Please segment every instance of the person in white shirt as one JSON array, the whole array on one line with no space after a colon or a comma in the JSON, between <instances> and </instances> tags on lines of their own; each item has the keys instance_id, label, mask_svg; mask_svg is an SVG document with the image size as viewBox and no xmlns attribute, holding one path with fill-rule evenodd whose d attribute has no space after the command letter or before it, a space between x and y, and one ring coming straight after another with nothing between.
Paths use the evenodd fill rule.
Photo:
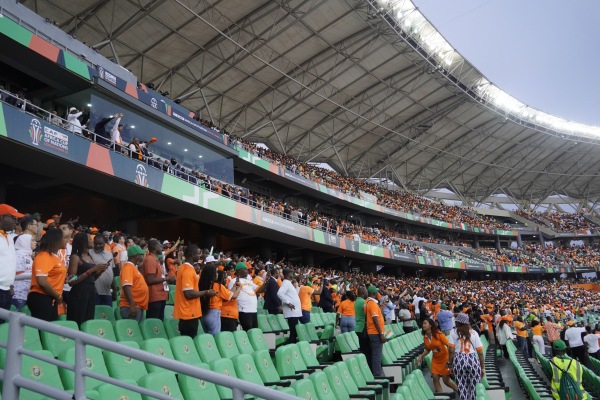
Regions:
<instances>
[{"instance_id":1,"label":"person in white shirt","mask_svg":"<svg viewBox=\"0 0 600 400\"><path fill-rule=\"evenodd\" d=\"M599 342L600 338L600 335L593 333L590 326L586 326L585 330L586 330L587 334L583 340L589 356L594 358L600 360L600 346Z\"/></svg>"},{"instance_id":2,"label":"person in white shirt","mask_svg":"<svg viewBox=\"0 0 600 400\"><path fill-rule=\"evenodd\" d=\"M247 265L243 262L239 262L235 268L237 279L232 279L228 286L228 290L233 290L234 285L239 282L241 289L237 299L239 316L238 314L238 319L243 330L247 331L258 327L257 316L257 299L256 295L265 291L267 284L265 283L259 287L253 283L252 279L248 279L248 272ZM265 282L267 282L270 275L267 272Z\"/></svg>"},{"instance_id":3,"label":"person in white shirt","mask_svg":"<svg viewBox=\"0 0 600 400\"><path fill-rule=\"evenodd\" d=\"M81 123L78 118L83 114L82 111L78 111L76 107L71 107L67 118L68 122L68 128L71 132L76 134L81 135L82 131L82 127Z\"/></svg>"},{"instance_id":4,"label":"person in white shirt","mask_svg":"<svg viewBox=\"0 0 600 400\"><path fill-rule=\"evenodd\" d=\"M585 350L584 343L581 335L587 331L581 325L576 327L571 327L565 331L565 341L567 341L572 354L573 358L577 358L582 364L585 364Z\"/></svg>"},{"instance_id":5,"label":"person in white shirt","mask_svg":"<svg viewBox=\"0 0 600 400\"><path fill-rule=\"evenodd\" d=\"M111 148L121 151L121 146L123 145L123 141L121 136L121 132L123 129L124 125L120 123L122 118L124 114L115 114L116 119L111 132Z\"/></svg>"},{"instance_id":6,"label":"person in white shirt","mask_svg":"<svg viewBox=\"0 0 600 400\"><path fill-rule=\"evenodd\" d=\"M5 204L0 204L0 264L3 268L0 268L0 308L8 310L10 309L13 292L13 286L15 279L17 258L12 231L13 232L16 226L18 219L25 217L12 206ZM1 324L5 320L0 320Z\"/></svg>"},{"instance_id":7,"label":"person in white shirt","mask_svg":"<svg viewBox=\"0 0 600 400\"><path fill-rule=\"evenodd\" d=\"M295 287L292 283L293 275L293 270L286 268L283 271L284 280L277 293L278 298L281 299L283 315L287 319L290 330L289 343L296 343L297 336L295 327L302 316L302 311L300 299Z\"/></svg>"}]
</instances>

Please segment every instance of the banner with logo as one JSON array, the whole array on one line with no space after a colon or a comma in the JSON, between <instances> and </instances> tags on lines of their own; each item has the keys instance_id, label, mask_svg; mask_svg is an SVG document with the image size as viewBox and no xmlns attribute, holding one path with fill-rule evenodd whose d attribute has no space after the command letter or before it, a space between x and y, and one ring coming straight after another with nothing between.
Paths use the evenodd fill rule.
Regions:
<instances>
[{"instance_id":1,"label":"banner with logo","mask_svg":"<svg viewBox=\"0 0 600 400\"><path fill-rule=\"evenodd\" d=\"M344 250L404 264L415 264L447 268L522 273L528 270L523 267L466 264L456 260L449 260L423 255L408 254L338 236L302 225L234 201L174 176L92 142L14 107L0 103L0 140L11 139L24 144L31 148L58 156L145 188L159 192L171 197L223 215L223 218L233 218L302 239ZM552 272L572 272L573 268L559 268Z\"/></svg>"}]
</instances>

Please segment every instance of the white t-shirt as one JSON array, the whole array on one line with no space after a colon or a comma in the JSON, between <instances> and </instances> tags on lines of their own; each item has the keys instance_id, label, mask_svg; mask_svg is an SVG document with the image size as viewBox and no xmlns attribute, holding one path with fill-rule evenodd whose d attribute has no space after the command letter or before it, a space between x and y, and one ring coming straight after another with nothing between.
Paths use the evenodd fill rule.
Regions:
<instances>
[{"instance_id":1,"label":"white t-shirt","mask_svg":"<svg viewBox=\"0 0 600 400\"><path fill-rule=\"evenodd\" d=\"M239 282L241 286L241 290L239 294L237 299L238 307L238 312L251 313L257 313L257 298L255 290L259 287L253 283L252 280L245 278L240 278ZM228 286L228 290L233 290L233 288L236 283L237 278L231 280Z\"/></svg>"},{"instance_id":2,"label":"white t-shirt","mask_svg":"<svg viewBox=\"0 0 600 400\"><path fill-rule=\"evenodd\" d=\"M583 346L583 341L581 337L582 332L586 332L584 327L573 327L568 329L567 329L565 333L565 338L569 343L569 347L571 348L581 346Z\"/></svg>"},{"instance_id":3,"label":"white t-shirt","mask_svg":"<svg viewBox=\"0 0 600 400\"><path fill-rule=\"evenodd\" d=\"M470 341L466 342L460 339L457 333L456 329L453 329L448 337L449 343L454 349L456 353L471 354L476 353L477 349L484 347L477 332L471 329L470 332Z\"/></svg>"},{"instance_id":4,"label":"white t-shirt","mask_svg":"<svg viewBox=\"0 0 600 400\"><path fill-rule=\"evenodd\" d=\"M399 312L399 320L403 322L403 327L413 327L412 320L409 320L413 317L412 316L409 310L405 309L401 309Z\"/></svg>"},{"instance_id":5,"label":"white t-shirt","mask_svg":"<svg viewBox=\"0 0 600 400\"><path fill-rule=\"evenodd\" d=\"M588 334L584 337L584 341L588 346L588 352L589 354L593 354L600 350L600 346L598 342L600 335L596 334Z\"/></svg>"}]
</instances>

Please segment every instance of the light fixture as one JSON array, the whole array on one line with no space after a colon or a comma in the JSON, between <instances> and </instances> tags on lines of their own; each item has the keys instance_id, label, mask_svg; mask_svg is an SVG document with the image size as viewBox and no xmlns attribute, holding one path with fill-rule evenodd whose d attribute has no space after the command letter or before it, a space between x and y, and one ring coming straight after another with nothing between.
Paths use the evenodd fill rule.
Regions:
<instances>
[{"instance_id":1,"label":"light fixture","mask_svg":"<svg viewBox=\"0 0 600 400\"><path fill-rule=\"evenodd\" d=\"M197 157L201 158L204 156L200 155Z\"/></svg>"},{"instance_id":2,"label":"light fixture","mask_svg":"<svg viewBox=\"0 0 600 400\"><path fill-rule=\"evenodd\" d=\"M167 142L167 145L171 145L172 143L171 142Z\"/></svg>"},{"instance_id":3,"label":"light fixture","mask_svg":"<svg viewBox=\"0 0 600 400\"><path fill-rule=\"evenodd\" d=\"M188 151L187 147L185 150L184 148L184 152L187 152Z\"/></svg>"},{"instance_id":4,"label":"light fixture","mask_svg":"<svg viewBox=\"0 0 600 400\"><path fill-rule=\"evenodd\" d=\"M131 125L131 129L135 129L135 126L133 125Z\"/></svg>"},{"instance_id":5,"label":"light fixture","mask_svg":"<svg viewBox=\"0 0 600 400\"><path fill-rule=\"evenodd\" d=\"M93 104L89 103L88 102L87 107L92 107L92 105Z\"/></svg>"}]
</instances>

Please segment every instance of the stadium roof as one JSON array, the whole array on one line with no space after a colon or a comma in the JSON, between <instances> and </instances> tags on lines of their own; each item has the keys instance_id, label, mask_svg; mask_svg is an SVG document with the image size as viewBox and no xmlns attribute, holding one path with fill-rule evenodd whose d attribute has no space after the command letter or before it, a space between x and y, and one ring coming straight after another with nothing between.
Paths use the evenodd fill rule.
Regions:
<instances>
[{"instance_id":1,"label":"stadium roof","mask_svg":"<svg viewBox=\"0 0 600 400\"><path fill-rule=\"evenodd\" d=\"M511 98L491 83L444 40L409 0L318 0L273 1L265 0L24 0L24 4L137 75L142 83L155 83L155 88L169 92L172 99L182 99L183 105L238 136L260 142L303 161L326 162L344 175L393 179L399 186L424 192L436 188L447 188L467 199L481 200L500 191L518 199L542 199L553 193L588 199L600 196L600 158L598 128L565 122L537 111Z\"/></svg>"}]
</instances>

